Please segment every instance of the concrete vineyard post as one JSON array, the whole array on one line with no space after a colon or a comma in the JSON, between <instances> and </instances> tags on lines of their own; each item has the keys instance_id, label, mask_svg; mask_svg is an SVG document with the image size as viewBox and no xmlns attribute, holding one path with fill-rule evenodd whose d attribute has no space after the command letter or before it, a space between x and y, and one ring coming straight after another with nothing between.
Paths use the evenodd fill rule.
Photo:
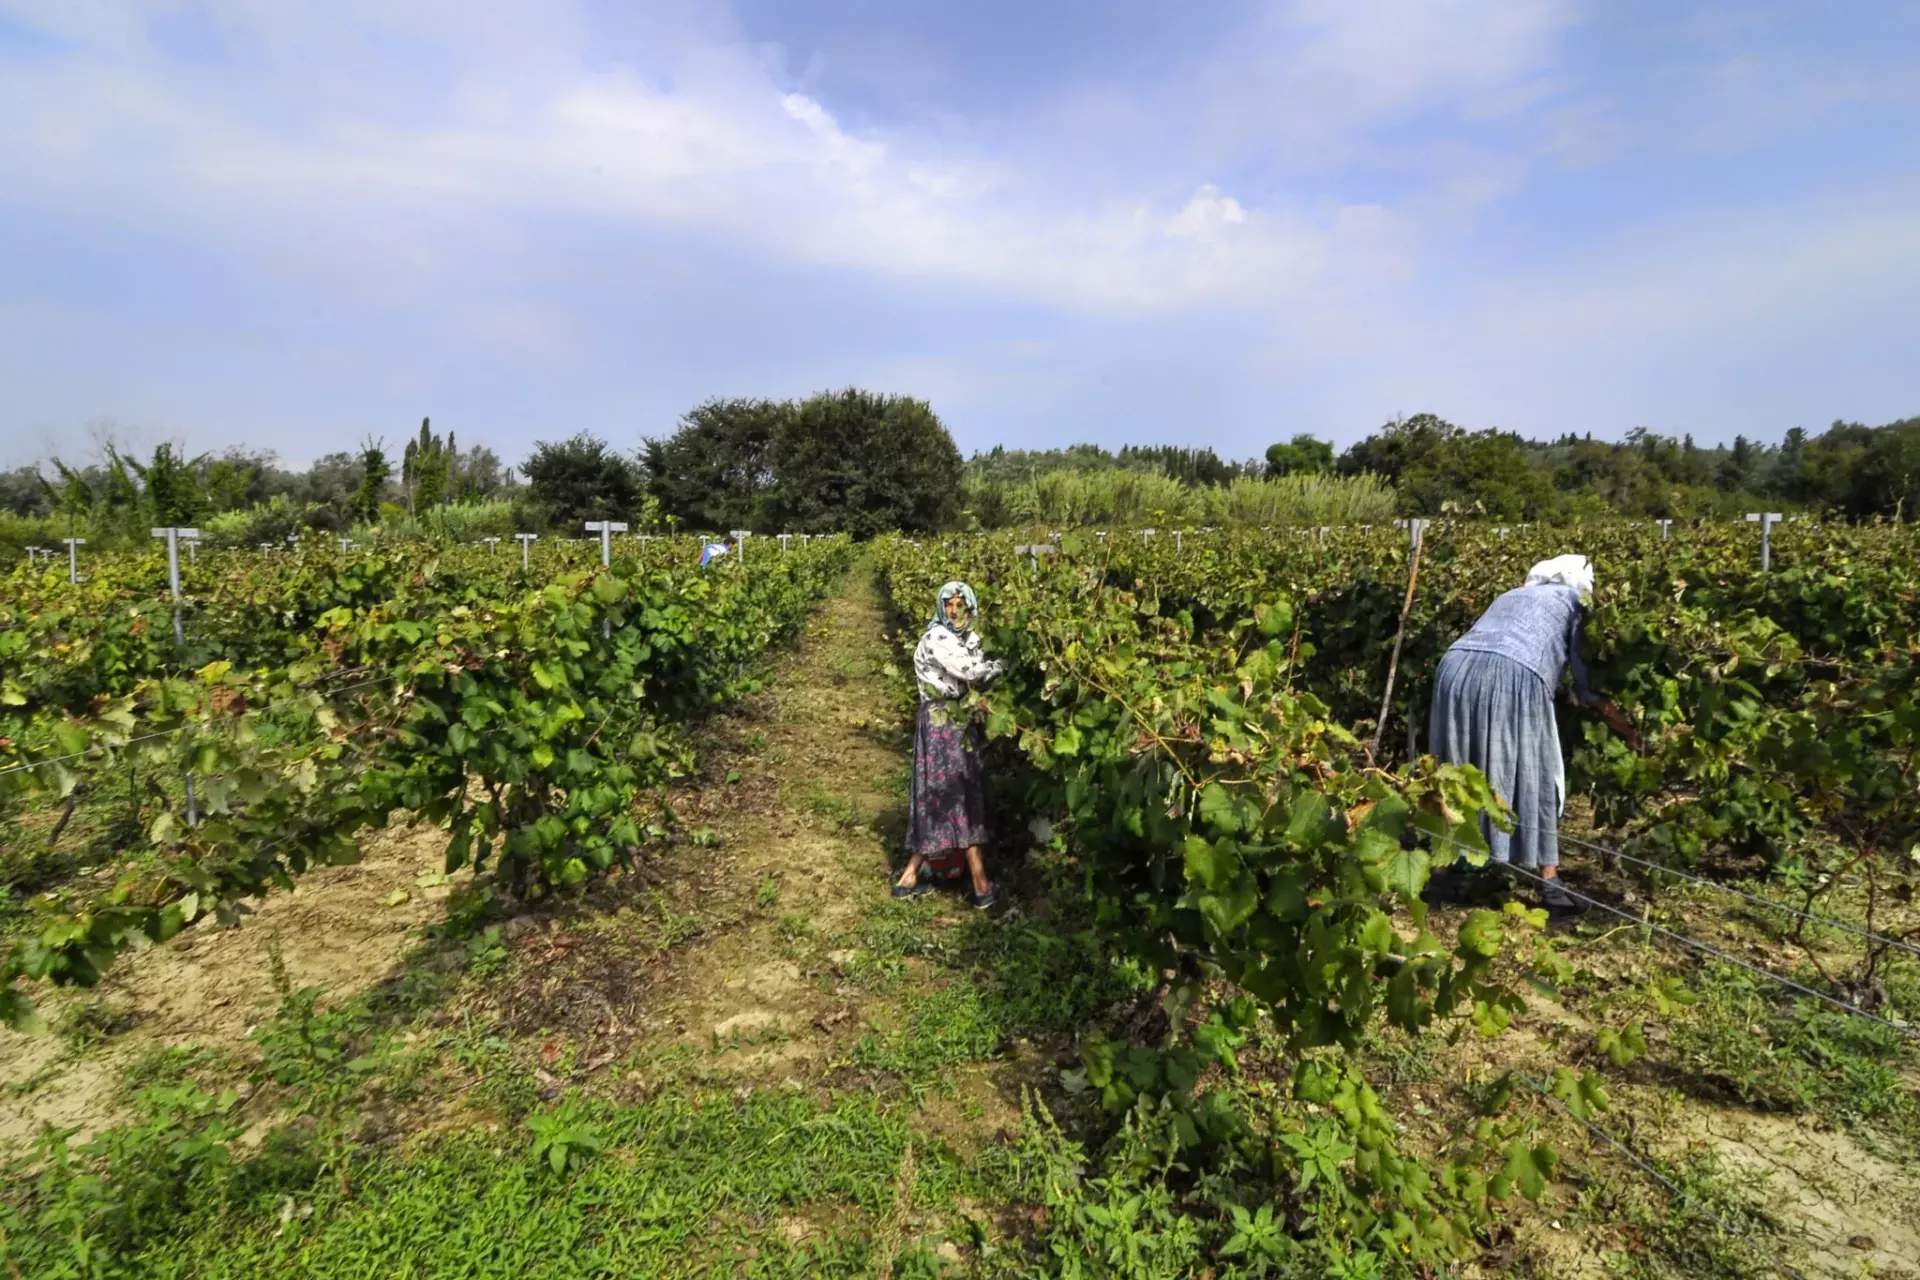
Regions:
<instances>
[{"instance_id":1,"label":"concrete vineyard post","mask_svg":"<svg viewBox=\"0 0 1920 1280\"><path fill-rule=\"evenodd\" d=\"M1034 569L1037 574L1040 564L1039 556L1053 554L1057 548L1049 544L1027 544L1015 546L1016 555L1028 556L1031 560Z\"/></svg>"},{"instance_id":2,"label":"concrete vineyard post","mask_svg":"<svg viewBox=\"0 0 1920 1280\"><path fill-rule=\"evenodd\" d=\"M1665 542L1670 539L1670 528L1674 521L1670 519L1661 519L1653 521L1662 529L1662 541Z\"/></svg>"},{"instance_id":3,"label":"concrete vineyard post","mask_svg":"<svg viewBox=\"0 0 1920 1280\"><path fill-rule=\"evenodd\" d=\"M85 544L86 539L78 538L67 538L62 541L67 545L69 552L69 585L77 585L79 581L77 573L77 546Z\"/></svg>"},{"instance_id":4,"label":"concrete vineyard post","mask_svg":"<svg viewBox=\"0 0 1920 1280\"><path fill-rule=\"evenodd\" d=\"M1767 512L1763 513L1748 513L1745 517L1746 522L1761 524L1761 569L1763 573L1770 571L1770 531L1773 524L1780 521L1782 517L1780 513Z\"/></svg>"},{"instance_id":5,"label":"concrete vineyard post","mask_svg":"<svg viewBox=\"0 0 1920 1280\"><path fill-rule=\"evenodd\" d=\"M480 540L484 543L488 544L490 548L490 554L497 554L498 546L502 539L498 537L487 537Z\"/></svg>"},{"instance_id":6,"label":"concrete vineyard post","mask_svg":"<svg viewBox=\"0 0 1920 1280\"><path fill-rule=\"evenodd\" d=\"M602 567L610 568L611 537L614 532L627 532L628 526L625 522L601 521L589 521L584 524L587 531L600 533ZM610 618L603 617L603 638L610 638Z\"/></svg>"},{"instance_id":7,"label":"concrete vineyard post","mask_svg":"<svg viewBox=\"0 0 1920 1280\"><path fill-rule=\"evenodd\" d=\"M523 572L527 571L529 566L528 548L530 543L538 540L538 535L523 533L514 535L521 547Z\"/></svg>"},{"instance_id":8,"label":"concrete vineyard post","mask_svg":"<svg viewBox=\"0 0 1920 1280\"><path fill-rule=\"evenodd\" d=\"M170 592L173 605L173 630L177 647L184 647L184 634L181 609L181 594L179 572L179 544L184 539L198 539L198 529L181 527L162 527L149 530L152 537L166 539ZM193 774L189 769L184 776L187 822L189 827L197 827L197 807Z\"/></svg>"},{"instance_id":9,"label":"concrete vineyard post","mask_svg":"<svg viewBox=\"0 0 1920 1280\"><path fill-rule=\"evenodd\" d=\"M181 539L198 539L199 531L193 528L175 527L150 529L151 537L166 539L169 579L171 598L174 606L173 625L176 645L184 646L184 637L181 610L181 595L179 573L179 546Z\"/></svg>"},{"instance_id":10,"label":"concrete vineyard post","mask_svg":"<svg viewBox=\"0 0 1920 1280\"><path fill-rule=\"evenodd\" d=\"M627 531L628 526L625 522L602 521L590 521L585 523L585 529L590 532L597 532L600 536L602 566L610 567L611 538L613 533Z\"/></svg>"}]
</instances>

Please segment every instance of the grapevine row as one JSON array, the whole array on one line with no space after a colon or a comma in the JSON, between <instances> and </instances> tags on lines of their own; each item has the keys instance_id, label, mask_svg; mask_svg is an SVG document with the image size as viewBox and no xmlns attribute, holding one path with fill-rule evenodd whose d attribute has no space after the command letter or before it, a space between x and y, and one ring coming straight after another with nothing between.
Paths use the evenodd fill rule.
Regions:
<instances>
[{"instance_id":1,"label":"grapevine row","mask_svg":"<svg viewBox=\"0 0 1920 1280\"><path fill-rule=\"evenodd\" d=\"M448 828L447 869L491 870L506 892L535 897L627 863L642 838L635 801L689 763L682 722L746 688L748 662L794 632L850 552L845 540L823 541L759 563L697 568L644 556L564 572L537 588L449 572L430 551L396 552L374 565L310 564L293 569L312 586L285 599L313 616L281 639L292 660L249 669L222 658L192 671L143 676L122 693L95 693L79 715L54 702L13 701L7 739L0 743L0 803L15 809L60 800L82 782L82 770L131 765L148 774L193 771L200 783L200 821L191 821L172 795L155 790L141 812L142 837L106 883L69 884L36 899L33 922L0 952L0 1015L18 1027L33 1021L22 979L91 985L120 950L163 940L208 910L230 915L239 900L288 883L312 864L356 861L358 834L405 812ZM308 685L316 674L343 670L375 672L381 687L342 697ZM276 733L260 734L246 708L273 704ZM373 598L339 599L371 579L383 585ZM37 760L82 751L80 766ZM31 655L13 667L34 688Z\"/></svg>"}]
</instances>

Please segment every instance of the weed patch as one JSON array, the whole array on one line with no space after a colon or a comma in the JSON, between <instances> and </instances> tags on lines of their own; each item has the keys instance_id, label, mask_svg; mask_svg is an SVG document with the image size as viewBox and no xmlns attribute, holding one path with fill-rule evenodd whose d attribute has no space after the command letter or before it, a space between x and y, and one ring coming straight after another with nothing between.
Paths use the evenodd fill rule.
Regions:
<instances>
[{"instance_id":1,"label":"weed patch","mask_svg":"<svg viewBox=\"0 0 1920 1280\"><path fill-rule=\"evenodd\" d=\"M1747 1105L1791 1112L1816 1112L1856 1128L1882 1132L1910 1154L1920 1149L1920 1093L1913 1082L1914 1052L1896 1030L1803 1000L1784 1002L1751 975L1732 966L1716 965L1705 968L1697 985L1698 999L1676 1019L1671 1033L1678 1060Z\"/></svg>"}]
</instances>

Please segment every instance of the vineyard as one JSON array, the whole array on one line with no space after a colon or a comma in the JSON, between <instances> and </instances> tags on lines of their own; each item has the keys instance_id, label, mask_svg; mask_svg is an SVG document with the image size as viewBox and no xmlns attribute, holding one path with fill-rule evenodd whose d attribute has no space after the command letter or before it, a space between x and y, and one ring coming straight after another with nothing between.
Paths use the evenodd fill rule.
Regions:
<instances>
[{"instance_id":1,"label":"vineyard","mask_svg":"<svg viewBox=\"0 0 1920 1280\"><path fill-rule=\"evenodd\" d=\"M0 1259L23 1275L731 1274L1201 1276L1918 1274L1920 1186L1920 778L1920 540L1908 525L1775 527L1765 570L1753 526L1338 528L926 538L755 540L704 570L691 538L510 547L403 545L197 554L180 562L177 600L164 549L15 571L0 587L0 1003L26 1051L8 1056L10 1189L0 1201ZM1442 653L1533 562L1571 549L1598 567L1584 657L1623 722L1563 709L1565 883L1595 907L1579 924L1551 927L1521 876L1508 903L1430 909L1421 895L1435 869L1486 860L1477 814L1500 806L1480 776L1425 755L1423 721ZM993 920L883 897L889 857L897 866L910 651L942 581L978 589L985 647L1009 672L977 701L993 770L994 864L1014 904ZM356 946L281 933L285 901L326 901L354 870L419 922L376 988L297 985L287 958ZM160 1025L138 999L223 937L266 937L243 1035L209 1047L191 1024ZM105 1061L115 1083L83 1109L67 1080ZM381 861L403 835L413 862Z\"/></svg>"}]
</instances>

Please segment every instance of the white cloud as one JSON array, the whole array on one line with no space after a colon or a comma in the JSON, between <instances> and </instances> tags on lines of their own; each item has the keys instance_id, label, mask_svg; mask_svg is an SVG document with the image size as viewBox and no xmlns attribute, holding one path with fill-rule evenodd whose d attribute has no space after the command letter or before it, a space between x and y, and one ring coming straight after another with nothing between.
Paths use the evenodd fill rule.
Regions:
<instances>
[{"instance_id":1,"label":"white cloud","mask_svg":"<svg viewBox=\"0 0 1920 1280\"><path fill-rule=\"evenodd\" d=\"M1202 238L1216 236L1226 227L1247 222L1246 212L1236 199L1223 193L1213 184L1204 184L1180 211L1164 225L1165 235L1180 238Z\"/></svg>"},{"instance_id":2,"label":"white cloud","mask_svg":"<svg viewBox=\"0 0 1920 1280\"><path fill-rule=\"evenodd\" d=\"M1064 87L1052 109L911 129L786 73L785 54L752 45L715 0L588 8L584 0L0 0L72 47L0 60L0 169L12 209L72 233L137 231L143 245L184 245L302 303L439 329L451 347L523 351L539 367L590 365L622 289L650 296L643 268L618 269L623 248L658 236L712 247L674 266L697 301L700 273L748 265L784 269L793 299L851 278L938 306L1005 305L958 347L803 359L778 348L739 356L798 380L891 372L967 406L1041 395L1068 404L1130 333L1135 366L1165 349L1167 382L1255 388L1318 386L1364 424L1394 410L1551 402L1556 384L1605 403L1605 385L1686 353L1773 342L1810 309L1838 315L1846 299L1912 279L1878 263L1920 260L1897 210L1863 221L1833 203L1758 216L1734 194L1731 212L1695 220L1642 202L1633 222L1602 209L1517 204L1561 166L1604 165L1646 150L1672 118L1699 151L1751 141L1731 125L1787 129L1802 98L1836 111L1863 99L1827 66L1775 48L1760 62L1738 51L1629 83L1569 68L1577 0L1286 0L1195 63ZM1081 332L1054 345L1043 362L1004 346L1027 305ZM1477 238L1490 210L1536 240L1547 216L1581 220L1557 245L1514 248ZM131 320L110 331L121 345L138 339Z\"/></svg>"},{"instance_id":3,"label":"white cloud","mask_svg":"<svg viewBox=\"0 0 1920 1280\"><path fill-rule=\"evenodd\" d=\"M277 270L310 254L324 278L335 270L327 246L349 261L388 255L409 279L476 240L498 239L499 223L530 215L584 216L714 233L773 259L940 280L1010 298L1073 309L1140 311L1261 299L1344 267L1356 250L1347 210L1252 209L1204 182L1183 204L1144 194L1063 200L1057 174L1018 170L911 135L853 135L822 102L779 84L759 51L715 37L715 22L662 39L641 66L593 66L579 15L497 0L492 5L407 7L226 4L214 11L219 52L202 64L169 56L128 11L104 5L40 11L82 54L16 63L0 86L0 159L24 200L93 217L106 208L275 257ZM416 50L413 62L381 51L383 40ZM394 239L423 241L415 252L396 248Z\"/></svg>"}]
</instances>

